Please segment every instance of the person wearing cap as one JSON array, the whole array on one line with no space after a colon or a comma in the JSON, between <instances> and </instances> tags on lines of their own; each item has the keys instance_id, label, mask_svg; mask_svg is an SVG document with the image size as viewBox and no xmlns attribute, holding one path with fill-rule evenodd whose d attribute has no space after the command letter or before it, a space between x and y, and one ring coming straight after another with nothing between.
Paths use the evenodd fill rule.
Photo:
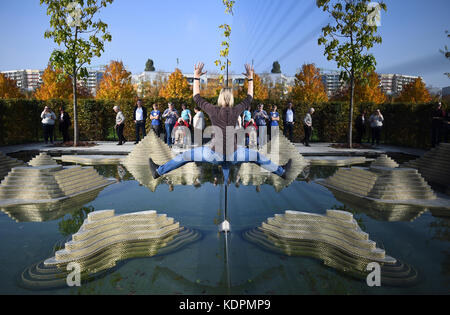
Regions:
<instances>
[{"instance_id":1,"label":"person wearing cap","mask_svg":"<svg viewBox=\"0 0 450 315\"><path fill-rule=\"evenodd\" d=\"M43 129L43 134L45 143L46 145L50 139L51 144L55 143L54 142L54 129L56 117L55 113L47 106L45 106L45 107L40 117L41 117L42 121L41 121Z\"/></svg>"},{"instance_id":2,"label":"person wearing cap","mask_svg":"<svg viewBox=\"0 0 450 315\"><path fill-rule=\"evenodd\" d=\"M116 145L123 145L126 141L125 137L123 136L123 132L125 124L125 117L119 107L120 106L114 106L113 109L117 114L116 117L116 122L115 129L117 133L119 139L119 143Z\"/></svg>"},{"instance_id":3,"label":"person wearing cap","mask_svg":"<svg viewBox=\"0 0 450 315\"><path fill-rule=\"evenodd\" d=\"M312 115L314 114L315 110L314 108L310 108L309 112L306 115L303 122L304 124L304 131L305 135L303 141L302 141L305 146L309 147L310 145L309 143L312 132L313 127L312 126Z\"/></svg>"}]
</instances>

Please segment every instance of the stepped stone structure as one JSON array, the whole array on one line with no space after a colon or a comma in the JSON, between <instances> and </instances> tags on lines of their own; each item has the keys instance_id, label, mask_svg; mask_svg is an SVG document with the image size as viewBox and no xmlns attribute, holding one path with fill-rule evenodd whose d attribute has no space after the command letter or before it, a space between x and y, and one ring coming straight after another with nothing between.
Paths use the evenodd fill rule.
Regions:
<instances>
[{"instance_id":1,"label":"stepped stone structure","mask_svg":"<svg viewBox=\"0 0 450 315\"><path fill-rule=\"evenodd\" d=\"M421 176L416 169L408 168L396 168L377 166L383 163L391 163L383 157L377 160L368 168L353 167L351 168L341 168L332 176L324 180L317 180L316 182L328 188L362 198L383 203L413 205L429 208L441 208L450 209L450 202L448 199L438 198L425 180Z\"/></svg>"},{"instance_id":2,"label":"stepped stone structure","mask_svg":"<svg viewBox=\"0 0 450 315\"><path fill-rule=\"evenodd\" d=\"M55 256L26 269L22 274L22 281L29 287L51 287L65 285L68 264L74 262L80 264L82 280L86 280L116 266L117 262L131 258L144 257L149 257L175 250L200 238L200 234L198 232L180 227L179 223L163 214L159 214L155 211L145 211L120 215L115 215L115 210L103 210L89 213L87 218L77 233L73 235L71 240L65 243L65 248L55 252Z\"/></svg>"},{"instance_id":3,"label":"stepped stone structure","mask_svg":"<svg viewBox=\"0 0 450 315\"><path fill-rule=\"evenodd\" d=\"M397 163L385 154L380 155L371 165L373 167L378 167L395 168L399 167L399 164Z\"/></svg>"},{"instance_id":4,"label":"stepped stone structure","mask_svg":"<svg viewBox=\"0 0 450 315\"><path fill-rule=\"evenodd\" d=\"M8 174L13 167L22 166L26 165L25 164L25 163L21 161L14 158L12 158L6 155L2 152L0 152L0 181Z\"/></svg>"},{"instance_id":5,"label":"stepped stone structure","mask_svg":"<svg viewBox=\"0 0 450 315\"><path fill-rule=\"evenodd\" d=\"M381 283L387 285L403 285L415 281L417 277L417 272L408 266L387 255L383 249L377 247L376 243L369 239L369 235L361 230L351 213L337 210L327 210L326 215L315 214L293 211L287 211L282 215L276 215L265 222L258 228L244 233L244 238L271 250L283 253L290 256L308 256L322 260L324 264L352 276L364 279L369 272L365 269L369 263L376 262L382 266L381 277Z\"/></svg>"},{"instance_id":6,"label":"stepped stone structure","mask_svg":"<svg viewBox=\"0 0 450 315\"><path fill-rule=\"evenodd\" d=\"M98 174L94 168L90 167L70 166L68 167L48 165L47 166L29 167L19 167L13 168L9 174L0 184L0 207L12 205L35 203L42 203L57 202L84 193L99 189L116 182L116 180L110 179L106 179Z\"/></svg>"},{"instance_id":7,"label":"stepped stone structure","mask_svg":"<svg viewBox=\"0 0 450 315\"><path fill-rule=\"evenodd\" d=\"M31 160L32 161L28 162L28 165L35 167L42 166L47 166L52 165L54 166L59 164L50 156L47 153L43 152L42 152Z\"/></svg>"},{"instance_id":8,"label":"stepped stone structure","mask_svg":"<svg viewBox=\"0 0 450 315\"><path fill-rule=\"evenodd\" d=\"M404 167L409 167L417 169L422 176L431 184L436 186L444 191L445 193L450 195L450 143L441 143L439 146L431 150L426 153L420 158L409 162L404 164Z\"/></svg>"}]
</instances>

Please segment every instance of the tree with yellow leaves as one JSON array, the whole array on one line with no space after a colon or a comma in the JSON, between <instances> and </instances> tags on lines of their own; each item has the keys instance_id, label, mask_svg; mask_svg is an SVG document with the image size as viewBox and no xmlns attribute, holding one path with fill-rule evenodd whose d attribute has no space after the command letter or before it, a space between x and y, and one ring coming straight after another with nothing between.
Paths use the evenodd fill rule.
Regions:
<instances>
[{"instance_id":1,"label":"tree with yellow leaves","mask_svg":"<svg viewBox=\"0 0 450 315\"><path fill-rule=\"evenodd\" d=\"M329 101L328 100L328 97L325 91L325 88L320 75L319 69L316 68L314 64L304 64L301 71L295 75L295 84L292 90L291 95L292 99L299 103L310 104L315 104Z\"/></svg>"},{"instance_id":2,"label":"tree with yellow leaves","mask_svg":"<svg viewBox=\"0 0 450 315\"><path fill-rule=\"evenodd\" d=\"M96 98L98 99L117 100L127 99L131 99L136 98L137 94L131 82L131 73L126 70L124 65L122 61L116 61L112 60L106 68L98 90Z\"/></svg>"},{"instance_id":3,"label":"tree with yellow leaves","mask_svg":"<svg viewBox=\"0 0 450 315\"><path fill-rule=\"evenodd\" d=\"M403 89L399 96L396 100L398 102L418 104L419 103L426 103L431 102L432 98L429 92L426 88L425 84L420 77L412 82L406 85Z\"/></svg>"},{"instance_id":4,"label":"tree with yellow leaves","mask_svg":"<svg viewBox=\"0 0 450 315\"><path fill-rule=\"evenodd\" d=\"M0 98L6 99L11 98L19 98L23 97L22 93L21 93L19 88L17 86L17 82L14 80L9 78L5 75L0 73Z\"/></svg>"},{"instance_id":5,"label":"tree with yellow leaves","mask_svg":"<svg viewBox=\"0 0 450 315\"><path fill-rule=\"evenodd\" d=\"M354 98L355 104L372 103L377 104L381 104L387 102L387 98L381 89L380 85L380 81L377 73L373 71L365 74L364 73L360 79L355 79ZM332 100L339 101L350 101L350 87L345 87L340 89L333 95Z\"/></svg>"},{"instance_id":6,"label":"tree with yellow leaves","mask_svg":"<svg viewBox=\"0 0 450 315\"><path fill-rule=\"evenodd\" d=\"M202 86L202 96L205 97L216 97L219 95L222 88L222 84L220 83L220 79L218 79L208 78L208 80L207 84Z\"/></svg>"},{"instance_id":7,"label":"tree with yellow leaves","mask_svg":"<svg viewBox=\"0 0 450 315\"><path fill-rule=\"evenodd\" d=\"M268 91L268 87L262 82L261 77L256 74L254 74L253 83L254 81L254 99L260 100L264 100L268 99L269 94ZM243 88L239 89L239 91L238 95L240 98L244 98L247 96L248 86L248 80L246 79L244 83L244 84Z\"/></svg>"},{"instance_id":8,"label":"tree with yellow leaves","mask_svg":"<svg viewBox=\"0 0 450 315\"><path fill-rule=\"evenodd\" d=\"M363 79L357 79L355 83L355 100L357 104L365 103L369 103L380 104L386 102L386 95L382 91L380 85L380 80L376 72L372 71L372 72L363 75Z\"/></svg>"},{"instance_id":9,"label":"tree with yellow leaves","mask_svg":"<svg viewBox=\"0 0 450 315\"><path fill-rule=\"evenodd\" d=\"M160 91L159 96L167 99L174 98L189 99L192 95L192 90L187 80L183 75L180 69L177 68L169 77L167 84L164 85Z\"/></svg>"},{"instance_id":10,"label":"tree with yellow leaves","mask_svg":"<svg viewBox=\"0 0 450 315\"><path fill-rule=\"evenodd\" d=\"M139 85L141 96L145 98L158 97L161 90L163 86L167 83L166 79L164 79L162 74L160 73L156 75L155 79L151 81L147 81L143 82Z\"/></svg>"},{"instance_id":11,"label":"tree with yellow leaves","mask_svg":"<svg viewBox=\"0 0 450 315\"><path fill-rule=\"evenodd\" d=\"M53 69L52 65L48 65L43 74L42 78L43 84L35 91L35 98L39 100L62 99L66 100L70 100L73 96L73 92L72 79L67 75L63 74L62 70L58 69Z\"/></svg>"}]
</instances>

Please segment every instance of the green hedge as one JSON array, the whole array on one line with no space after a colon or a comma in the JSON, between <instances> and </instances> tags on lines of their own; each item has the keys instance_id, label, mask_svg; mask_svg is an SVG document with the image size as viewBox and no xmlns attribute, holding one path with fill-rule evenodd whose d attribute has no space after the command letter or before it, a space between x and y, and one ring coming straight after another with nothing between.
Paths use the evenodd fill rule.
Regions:
<instances>
[{"instance_id":1,"label":"green hedge","mask_svg":"<svg viewBox=\"0 0 450 315\"><path fill-rule=\"evenodd\" d=\"M382 133L382 139L383 143L424 148L430 147L431 133L431 113L434 108L434 104L384 104L380 105L368 104L355 106L354 117L355 119L364 108L369 114L378 107L384 115L385 121ZM0 99L0 145L8 145L40 141L42 140L42 131L40 115L43 109L47 104L57 115L58 107L63 106L69 114L73 123L73 107L71 102L59 100L43 101L23 99ZM135 130L132 122L135 100L108 101L85 99L78 102L78 115L80 135L80 140L99 141L105 141L112 134L115 122L115 114L112 108L115 104L120 107L127 119L124 132L126 138L130 141L135 139ZM347 138L347 127L349 104L345 102L329 102L325 103L312 105L316 110L313 119L314 128L313 139L322 142L345 142ZM147 107L149 114L154 103L159 104L160 110L165 111L168 101L172 102L177 110L181 112L181 104L186 103L193 113L194 104L193 100L153 98L151 99L143 99L143 105ZM303 118L311 105L304 104L295 104L297 123L294 128L294 141L300 142L304 135L302 123ZM252 105L254 111L259 103L265 103L265 110L269 112L271 105L277 105L280 116L286 105L286 102L263 101L255 100ZM206 99L215 105L217 98ZM59 140L61 137L56 126L55 131ZM150 121L148 120L146 129L150 129ZM365 137L370 136L369 127ZM69 134L73 135L72 127ZM206 117L207 123L210 123L208 117Z\"/></svg>"}]
</instances>

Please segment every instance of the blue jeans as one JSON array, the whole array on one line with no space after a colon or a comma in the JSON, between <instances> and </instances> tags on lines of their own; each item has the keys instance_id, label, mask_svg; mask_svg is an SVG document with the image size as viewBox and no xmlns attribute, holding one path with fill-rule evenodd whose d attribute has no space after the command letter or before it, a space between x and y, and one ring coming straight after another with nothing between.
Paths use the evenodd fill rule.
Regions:
<instances>
[{"instance_id":1,"label":"blue jeans","mask_svg":"<svg viewBox=\"0 0 450 315\"><path fill-rule=\"evenodd\" d=\"M174 128L175 124L165 124L166 136L166 142L168 146L172 145L172 139L171 135Z\"/></svg>"},{"instance_id":2,"label":"blue jeans","mask_svg":"<svg viewBox=\"0 0 450 315\"><path fill-rule=\"evenodd\" d=\"M227 163L227 162L234 165L242 163L254 163L274 174L281 176L284 174L284 169L274 163L266 157L258 152L247 148L239 148L234 152L232 161L225 161L223 155L217 153L208 147L198 147L180 154L170 161L161 166L157 169L158 175L164 175L190 162L197 162L210 163L216 165L221 165Z\"/></svg>"}]
</instances>

